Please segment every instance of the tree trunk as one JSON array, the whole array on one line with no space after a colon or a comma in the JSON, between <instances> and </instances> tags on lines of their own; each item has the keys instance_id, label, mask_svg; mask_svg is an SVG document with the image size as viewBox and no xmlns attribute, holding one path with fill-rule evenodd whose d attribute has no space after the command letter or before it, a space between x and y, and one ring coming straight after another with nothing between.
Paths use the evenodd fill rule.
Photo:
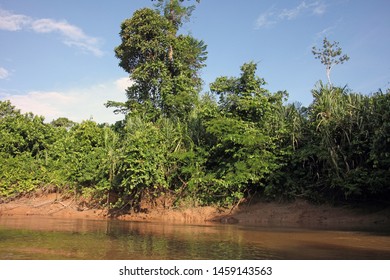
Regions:
<instances>
[{"instance_id":1,"label":"tree trunk","mask_svg":"<svg viewBox=\"0 0 390 280\"><path fill-rule=\"evenodd\" d=\"M173 62L173 48L171 44L169 47L168 56L168 58L171 63Z\"/></svg>"},{"instance_id":2,"label":"tree trunk","mask_svg":"<svg viewBox=\"0 0 390 280\"><path fill-rule=\"evenodd\" d=\"M329 86L332 87L331 78L330 80L331 67L327 66L326 69L326 73L328 81Z\"/></svg>"},{"instance_id":3,"label":"tree trunk","mask_svg":"<svg viewBox=\"0 0 390 280\"><path fill-rule=\"evenodd\" d=\"M174 4L174 0L170 0L170 20L173 25L175 25L175 17ZM173 48L172 43L169 47L168 58L171 63L173 62ZM172 40L175 36L175 35L173 32L171 35Z\"/></svg>"}]
</instances>

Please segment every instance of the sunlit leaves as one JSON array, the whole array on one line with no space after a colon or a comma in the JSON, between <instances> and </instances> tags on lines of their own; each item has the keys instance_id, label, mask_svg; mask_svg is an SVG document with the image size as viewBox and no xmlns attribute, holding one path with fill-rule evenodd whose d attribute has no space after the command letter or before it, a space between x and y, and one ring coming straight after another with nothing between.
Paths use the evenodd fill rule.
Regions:
<instances>
[{"instance_id":1,"label":"sunlit leaves","mask_svg":"<svg viewBox=\"0 0 390 280\"><path fill-rule=\"evenodd\" d=\"M219 95L219 113L206 122L207 132L215 138L216 142L210 150L210 156L207 162L207 171L217 180L212 180L212 185L216 185L217 193L223 193L228 200L237 199L246 191L251 191L261 190L270 174L279 168L280 154L276 149L281 149L279 137L284 137L282 134L284 121L281 113L283 94L272 94L263 88L264 80L256 76L257 65L249 62L241 67L242 74L239 78L219 77L210 87L213 93Z\"/></svg>"}]
</instances>

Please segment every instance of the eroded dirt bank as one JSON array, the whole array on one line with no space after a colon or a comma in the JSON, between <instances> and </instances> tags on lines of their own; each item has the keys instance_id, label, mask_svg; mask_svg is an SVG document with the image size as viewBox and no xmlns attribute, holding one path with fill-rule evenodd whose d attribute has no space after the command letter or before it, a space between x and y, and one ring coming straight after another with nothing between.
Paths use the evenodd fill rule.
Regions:
<instances>
[{"instance_id":1,"label":"eroded dirt bank","mask_svg":"<svg viewBox=\"0 0 390 280\"><path fill-rule=\"evenodd\" d=\"M384 208L373 207L361 209L348 207L334 207L327 205L313 205L304 201L298 201L291 203L273 203L261 202L241 205L233 210L229 209L221 209L213 207L204 207L180 209L168 209L160 207L146 207L143 212L116 216L115 219L134 221L156 221L186 223L205 223L209 222L236 223L245 225L274 226L296 226L309 227L324 226L341 228L346 227L390 227L390 207ZM98 209L90 209L69 198L65 199L56 194L45 194L43 195L33 195L17 199L10 202L0 204L0 216L30 215L49 216L63 218L90 219L111 219L106 210Z\"/></svg>"}]
</instances>

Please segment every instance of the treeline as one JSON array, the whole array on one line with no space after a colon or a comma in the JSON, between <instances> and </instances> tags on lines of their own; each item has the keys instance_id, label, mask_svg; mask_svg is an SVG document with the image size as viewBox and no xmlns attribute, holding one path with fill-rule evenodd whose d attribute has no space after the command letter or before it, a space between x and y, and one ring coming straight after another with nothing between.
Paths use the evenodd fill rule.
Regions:
<instances>
[{"instance_id":1,"label":"treeline","mask_svg":"<svg viewBox=\"0 0 390 280\"><path fill-rule=\"evenodd\" d=\"M112 125L98 124L91 120L75 123L62 117L46 124L43 118L32 114L23 114L8 101L0 101L0 196L13 197L41 188L51 189L87 197L99 207L137 209L142 198L152 200L164 195L171 197L175 205L187 205L234 204L244 197L257 195L266 199L290 199L301 198L316 202L388 201L390 197L390 92L379 91L368 96L319 82L312 91L313 101L308 107L287 103L287 92L270 93L264 86L266 81L256 75L257 65L251 62L243 64L238 77L220 77L210 84L210 94L200 94L202 85L199 72L204 67L207 54L205 42L177 32L185 19L190 16L195 6L184 6L181 0L158 1L159 10L143 9L136 11L133 16L122 23L120 35L122 42L115 50L120 66L128 72L133 84L126 91L128 100L124 103L108 101L106 105L115 108L115 112L124 114L124 120Z\"/></svg>"},{"instance_id":2,"label":"treeline","mask_svg":"<svg viewBox=\"0 0 390 280\"><path fill-rule=\"evenodd\" d=\"M7 101L0 103L0 196L13 197L43 187L90 197L100 206L106 206L110 195L118 199L111 200L113 207L131 206L136 207L143 195L152 199L164 194L170 194L180 203L184 202L191 205L231 204L248 195L256 194L269 199L293 199L298 197L318 202L331 201L361 201L388 200L390 192L390 92L378 92L369 96L349 92L345 89L320 85L313 92L314 102L307 108L291 104L284 105L285 92L271 94L261 86L263 81L254 76L255 64L245 64L240 78L219 78L211 87L219 97L219 103L209 95L203 96L186 121L162 117L152 121L143 115L131 116L113 126L98 124L91 120L75 123L63 118L47 123L40 117L29 114L22 114Z\"/></svg>"}]
</instances>

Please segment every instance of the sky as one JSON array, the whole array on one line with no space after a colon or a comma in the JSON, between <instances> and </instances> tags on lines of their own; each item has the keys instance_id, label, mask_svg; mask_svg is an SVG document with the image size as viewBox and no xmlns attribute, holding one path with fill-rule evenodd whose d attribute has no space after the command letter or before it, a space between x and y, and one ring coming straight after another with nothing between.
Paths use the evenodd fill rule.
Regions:
<instances>
[{"instance_id":1,"label":"sky","mask_svg":"<svg viewBox=\"0 0 390 280\"><path fill-rule=\"evenodd\" d=\"M289 94L288 102L299 102L306 107L313 101L311 91L319 80L326 82L325 68L313 55L311 51L313 46L321 48L324 36L331 42L337 41L350 60L343 64L335 66L331 75L333 85L346 86L355 92L370 94L380 89L385 90L390 87L390 1L386 0L243 0L201 0L197 6L190 21L183 26L180 32L204 41L208 48L207 66L200 71L204 82L203 92L208 92L210 83L220 76L239 77L240 66L251 61L258 63L257 74L267 82L265 88L272 92L284 90ZM43 0L0 0L0 100L9 100L23 112L32 112L45 117L46 123L63 116L78 122L91 119L99 123L111 123L123 119L123 115L115 115L110 108L105 108L104 104L107 100L126 101L125 88L130 85L129 75L118 65L119 61L114 54L114 48L120 44L120 22L131 17L136 10L145 7L154 8L151 0L69 0L65 1Z\"/></svg>"}]
</instances>

